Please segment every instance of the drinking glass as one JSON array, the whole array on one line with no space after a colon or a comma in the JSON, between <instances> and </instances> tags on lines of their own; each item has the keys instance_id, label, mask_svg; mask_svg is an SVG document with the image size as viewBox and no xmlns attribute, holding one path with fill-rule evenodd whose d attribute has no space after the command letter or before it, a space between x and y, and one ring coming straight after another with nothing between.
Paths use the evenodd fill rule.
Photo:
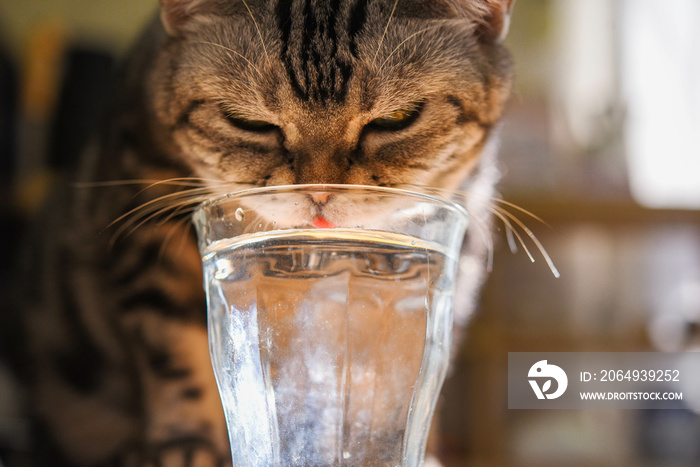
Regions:
<instances>
[{"instance_id":1,"label":"drinking glass","mask_svg":"<svg viewBox=\"0 0 700 467\"><path fill-rule=\"evenodd\" d=\"M215 198L200 205L193 215L202 256L208 311L209 343L213 367L226 416L234 466L421 466L432 416L447 369L451 340L454 275L468 217L462 206L427 194L389 188L347 185L294 185L250 189Z\"/></svg>"}]
</instances>

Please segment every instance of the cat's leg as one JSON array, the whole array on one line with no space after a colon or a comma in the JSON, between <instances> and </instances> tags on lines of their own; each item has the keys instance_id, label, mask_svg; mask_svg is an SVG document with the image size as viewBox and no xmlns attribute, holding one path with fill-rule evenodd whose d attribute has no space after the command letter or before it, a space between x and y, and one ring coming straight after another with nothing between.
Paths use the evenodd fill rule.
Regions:
<instances>
[{"instance_id":1,"label":"cat's leg","mask_svg":"<svg viewBox=\"0 0 700 467\"><path fill-rule=\"evenodd\" d=\"M210 361L206 322L206 306L202 284L200 255L189 230L182 239L171 236L167 225L142 228L126 240L129 244L125 251L133 258L119 258L118 263L139 265L128 277L129 286L122 290L120 320L137 369L141 397L143 430L140 454L146 465L179 466L222 466L230 463L230 451L223 413ZM114 271L128 271L129 267L116 264Z\"/></svg>"},{"instance_id":2,"label":"cat's leg","mask_svg":"<svg viewBox=\"0 0 700 467\"><path fill-rule=\"evenodd\" d=\"M222 409L209 358L206 328L200 325L179 321L151 311L145 311L132 316L129 325L133 330L136 341L134 345L142 387L144 428L141 453L146 465L179 466L221 466L229 464L230 453Z\"/></svg>"}]
</instances>

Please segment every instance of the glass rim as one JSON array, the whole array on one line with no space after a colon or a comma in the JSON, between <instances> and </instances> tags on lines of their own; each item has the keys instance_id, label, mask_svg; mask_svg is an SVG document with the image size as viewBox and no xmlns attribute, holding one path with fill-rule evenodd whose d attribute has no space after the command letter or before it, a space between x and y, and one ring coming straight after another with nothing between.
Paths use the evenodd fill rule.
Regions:
<instances>
[{"instance_id":1,"label":"glass rim","mask_svg":"<svg viewBox=\"0 0 700 467\"><path fill-rule=\"evenodd\" d=\"M232 200L234 198L241 198L258 194L269 194L277 192L287 192L308 190L309 191L336 191L349 193L354 190L363 191L372 191L405 196L427 200L444 206L452 209L458 212L468 219L470 217L468 212L465 207L454 201L427 192L430 188L424 188L426 192L419 191L414 191L410 189L393 187L353 184L287 184L258 187L246 188L239 190L217 195L200 203L195 207L194 212L203 210L220 203ZM420 190L420 186L414 188Z\"/></svg>"}]
</instances>

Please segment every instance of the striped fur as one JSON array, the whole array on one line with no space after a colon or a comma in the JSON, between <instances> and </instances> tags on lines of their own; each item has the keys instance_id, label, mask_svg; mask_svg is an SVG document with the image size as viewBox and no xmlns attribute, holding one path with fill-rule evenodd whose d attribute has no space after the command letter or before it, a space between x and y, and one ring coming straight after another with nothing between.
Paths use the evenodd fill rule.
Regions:
<instances>
[{"instance_id":1,"label":"striped fur","mask_svg":"<svg viewBox=\"0 0 700 467\"><path fill-rule=\"evenodd\" d=\"M495 178L491 159L483 154L510 91L510 58L499 42L510 8L510 0L161 0L162 18L147 31L126 64L109 122L98 145L86 153L78 179L89 185L57 194L35 243L32 274L25 315L29 363L25 366L36 423L38 465L113 466L226 465L230 463L225 427L209 363L200 264L186 209L171 208L166 216L149 216L148 207L160 207L159 196L177 206L236 187L304 183L344 183L391 186L415 185L464 190L488 197ZM475 291L483 268L482 239L476 238L466 252L471 272L464 287ZM180 179L191 176L203 182L191 196L176 184L99 184L111 181ZM405 126L388 129L376 123L402 108L417 110ZM486 219L485 209L477 203L469 207L473 215ZM120 222L111 223L133 209L138 210Z\"/></svg>"}]
</instances>

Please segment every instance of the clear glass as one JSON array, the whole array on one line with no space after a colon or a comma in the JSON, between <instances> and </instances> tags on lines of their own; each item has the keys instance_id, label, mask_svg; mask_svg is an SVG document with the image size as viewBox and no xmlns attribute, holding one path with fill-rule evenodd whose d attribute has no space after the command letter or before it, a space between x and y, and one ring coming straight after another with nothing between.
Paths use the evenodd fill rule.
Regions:
<instances>
[{"instance_id":1,"label":"clear glass","mask_svg":"<svg viewBox=\"0 0 700 467\"><path fill-rule=\"evenodd\" d=\"M234 466L413 466L422 465L429 428L449 359L455 269L467 222L466 212L458 205L428 195L395 189L344 185L299 185L252 189L234 193L204 203L193 213L202 255L208 306L210 353L228 425Z\"/></svg>"}]
</instances>

